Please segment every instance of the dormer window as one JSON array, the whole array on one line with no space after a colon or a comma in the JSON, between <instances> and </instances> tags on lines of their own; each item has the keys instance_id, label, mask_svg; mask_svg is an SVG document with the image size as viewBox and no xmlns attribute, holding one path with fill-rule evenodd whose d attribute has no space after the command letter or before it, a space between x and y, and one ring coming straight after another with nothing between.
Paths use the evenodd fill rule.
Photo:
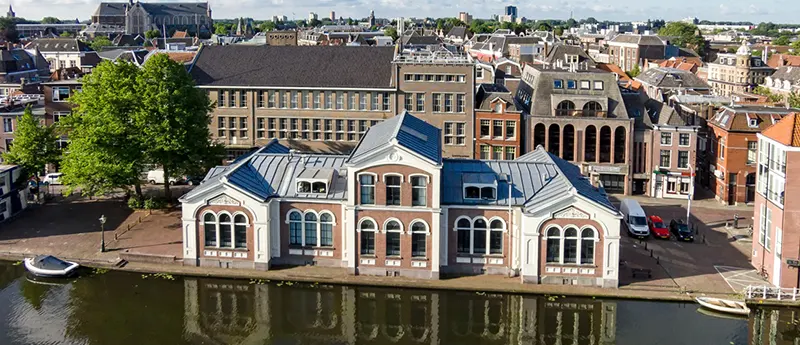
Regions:
<instances>
[{"instance_id":1,"label":"dormer window","mask_svg":"<svg viewBox=\"0 0 800 345\"><path fill-rule=\"evenodd\" d=\"M463 175L463 187L464 199L469 200L479 200L492 201L497 199L497 178L495 174L487 173L467 173Z\"/></svg>"},{"instance_id":2,"label":"dormer window","mask_svg":"<svg viewBox=\"0 0 800 345\"><path fill-rule=\"evenodd\" d=\"M749 115L747 116L748 120L748 126L752 128L756 128L759 126L757 117L750 117Z\"/></svg>"},{"instance_id":3,"label":"dormer window","mask_svg":"<svg viewBox=\"0 0 800 345\"><path fill-rule=\"evenodd\" d=\"M577 63L579 62L579 57L578 55L570 54L566 54L565 57L566 61L568 64Z\"/></svg>"},{"instance_id":4,"label":"dormer window","mask_svg":"<svg viewBox=\"0 0 800 345\"><path fill-rule=\"evenodd\" d=\"M318 181L317 182L305 181L298 181L297 188L297 193L302 194L326 194L328 189L327 188L327 183Z\"/></svg>"},{"instance_id":5,"label":"dormer window","mask_svg":"<svg viewBox=\"0 0 800 345\"><path fill-rule=\"evenodd\" d=\"M303 170L297 178L296 190L298 194L328 194L328 187L331 182L335 172L333 169L308 168Z\"/></svg>"}]
</instances>

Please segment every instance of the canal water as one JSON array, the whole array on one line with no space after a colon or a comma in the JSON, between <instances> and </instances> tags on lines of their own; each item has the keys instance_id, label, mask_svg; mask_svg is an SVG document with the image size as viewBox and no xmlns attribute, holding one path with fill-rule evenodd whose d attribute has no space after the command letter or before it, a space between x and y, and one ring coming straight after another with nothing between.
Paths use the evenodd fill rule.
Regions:
<instances>
[{"instance_id":1,"label":"canal water","mask_svg":"<svg viewBox=\"0 0 800 345\"><path fill-rule=\"evenodd\" d=\"M22 265L0 262L0 345L59 344L125 345L132 344L226 344L490 344L495 345L528 344L568 345L573 344L688 344L719 345L742 344L799 344L800 336L794 310L759 310L748 319L733 319L710 316L700 313L694 304L668 303L520 295L347 287L319 284L170 277L116 272L94 273L86 271L77 278L66 281L36 281L27 276Z\"/></svg>"}]
</instances>

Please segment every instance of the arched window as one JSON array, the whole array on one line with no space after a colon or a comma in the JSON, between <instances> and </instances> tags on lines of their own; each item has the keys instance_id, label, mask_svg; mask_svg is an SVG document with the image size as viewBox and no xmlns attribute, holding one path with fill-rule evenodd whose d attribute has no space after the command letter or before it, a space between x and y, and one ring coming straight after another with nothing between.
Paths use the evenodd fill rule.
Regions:
<instances>
[{"instance_id":1,"label":"arched window","mask_svg":"<svg viewBox=\"0 0 800 345\"><path fill-rule=\"evenodd\" d=\"M539 123L534 126L533 140L534 138L534 148L538 147L539 146L543 146L543 148L546 144L545 140L546 136L546 127L543 123Z\"/></svg>"},{"instance_id":2,"label":"arched window","mask_svg":"<svg viewBox=\"0 0 800 345\"><path fill-rule=\"evenodd\" d=\"M609 126L602 126L599 134L600 138L599 157L599 162L604 163L611 163L611 145L612 137L611 130Z\"/></svg>"},{"instance_id":3,"label":"arched window","mask_svg":"<svg viewBox=\"0 0 800 345\"><path fill-rule=\"evenodd\" d=\"M471 248L471 242L470 238L471 226L470 219L462 218L457 221L456 225L457 235L457 252L464 254L470 254Z\"/></svg>"},{"instance_id":4,"label":"arched window","mask_svg":"<svg viewBox=\"0 0 800 345\"><path fill-rule=\"evenodd\" d=\"M600 112L603 110L601 105L597 102L593 101L588 101L583 107L583 116L594 117L598 116L598 112Z\"/></svg>"},{"instance_id":5,"label":"arched window","mask_svg":"<svg viewBox=\"0 0 800 345\"><path fill-rule=\"evenodd\" d=\"M205 246L217 246L217 239L218 233L217 235L216 219L215 215L211 213L206 213L204 216L204 226Z\"/></svg>"},{"instance_id":6,"label":"arched window","mask_svg":"<svg viewBox=\"0 0 800 345\"><path fill-rule=\"evenodd\" d=\"M219 217L220 239L220 243L219 246L227 248L232 247L232 228L233 224L232 224L230 215L226 214L221 214Z\"/></svg>"},{"instance_id":7,"label":"arched window","mask_svg":"<svg viewBox=\"0 0 800 345\"><path fill-rule=\"evenodd\" d=\"M591 125L586 127L584 135L584 161L589 162L595 162L597 157L596 153L597 145L597 131L595 127Z\"/></svg>"},{"instance_id":8,"label":"arched window","mask_svg":"<svg viewBox=\"0 0 800 345\"><path fill-rule=\"evenodd\" d=\"M625 159L626 151L626 133L625 128L620 126L615 129L614 138L614 163L624 163Z\"/></svg>"},{"instance_id":9,"label":"arched window","mask_svg":"<svg viewBox=\"0 0 800 345\"><path fill-rule=\"evenodd\" d=\"M304 241L306 246L315 246L317 243L317 218L316 214L312 213L306 213L304 217L305 221L304 223L305 231L304 230L305 236Z\"/></svg>"},{"instance_id":10,"label":"arched window","mask_svg":"<svg viewBox=\"0 0 800 345\"><path fill-rule=\"evenodd\" d=\"M578 263L577 262L578 232L576 228L567 228L564 232L564 244L563 263L570 264Z\"/></svg>"},{"instance_id":11,"label":"arched window","mask_svg":"<svg viewBox=\"0 0 800 345\"><path fill-rule=\"evenodd\" d=\"M320 216L320 246L325 247L333 247L333 218L331 214L327 213L322 213Z\"/></svg>"},{"instance_id":12,"label":"arched window","mask_svg":"<svg viewBox=\"0 0 800 345\"><path fill-rule=\"evenodd\" d=\"M362 255L375 255L375 237L376 227L375 223L371 220L367 219L363 219L360 223L359 227L361 244L360 245Z\"/></svg>"},{"instance_id":13,"label":"arched window","mask_svg":"<svg viewBox=\"0 0 800 345\"><path fill-rule=\"evenodd\" d=\"M547 230L546 237L546 263L560 263L561 259L561 233L559 229L555 227L552 227Z\"/></svg>"},{"instance_id":14,"label":"arched window","mask_svg":"<svg viewBox=\"0 0 800 345\"><path fill-rule=\"evenodd\" d=\"M401 256L401 249L400 238L402 231L402 227L399 221L393 220L389 220L385 225L384 229L386 233L386 256Z\"/></svg>"},{"instance_id":15,"label":"arched window","mask_svg":"<svg viewBox=\"0 0 800 345\"><path fill-rule=\"evenodd\" d=\"M327 193L326 183L324 182L314 182L312 185L311 192L314 193L324 194Z\"/></svg>"},{"instance_id":16,"label":"arched window","mask_svg":"<svg viewBox=\"0 0 800 345\"><path fill-rule=\"evenodd\" d=\"M561 144L560 126L557 124L551 124L548 129L549 135L548 142L548 146L547 148L550 153L557 156L560 156L560 142Z\"/></svg>"},{"instance_id":17,"label":"arched window","mask_svg":"<svg viewBox=\"0 0 800 345\"><path fill-rule=\"evenodd\" d=\"M499 219L491 220L490 227L490 236L489 243L490 249L489 254L503 254L503 232L505 229L505 225L503 221Z\"/></svg>"},{"instance_id":18,"label":"arched window","mask_svg":"<svg viewBox=\"0 0 800 345\"><path fill-rule=\"evenodd\" d=\"M595 247L595 232L592 228L587 228L582 230L581 235L581 255L580 264L594 264Z\"/></svg>"},{"instance_id":19,"label":"arched window","mask_svg":"<svg viewBox=\"0 0 800 345\"><path fill-rule=\"evenodd\" d=\"M571 101L567 100L565 100L560 102L557 106L556 111L556 115L559 116L567 116L571 115L575 108L575 104Z\"/></svg>"},{"instance_id":20,"label":"arched window","mask_svg":"<svg viewBox=\"0 0 800 345\"><path fill-rule=\"evenodd\" d=\"M426 257L427 226L426 224L421 221L416 221L411 225L412 245L412 257Z\"/></svg>"},{"instance_id":21,"label":"arched window","mask_svg":"<svg viewBox=\"0 0 800 345\"><path fill-rule=\"evenodd\" d=\"M486 244L487 228L487 224L485 220L480 218L474 220L473 225L473 234L472 238L473 244L473 254L486 254Z\"/></svg>"},{"instance_id":22,"label":"arched window","mask_svg":"<svg viewBox=\"0 0 800 345\"><path fill-rule=\"evenodd\" d=\"M245 216L241 214L237 214L234 218L234 247L243 249L247 247L247 220Z\"/></svg>"},{"instance_id":23,"label":"arched window","mask_svg":"<svg viewBox=\"0 0 800 345\"><path fill-rule=\"evenodd\" d=\"M302 215L297 211L292 211L289 216L289 229L290 245L303 245L302 238L303 237L302 232L303 227L302 220Z\"/></svg>"}]
</instances>

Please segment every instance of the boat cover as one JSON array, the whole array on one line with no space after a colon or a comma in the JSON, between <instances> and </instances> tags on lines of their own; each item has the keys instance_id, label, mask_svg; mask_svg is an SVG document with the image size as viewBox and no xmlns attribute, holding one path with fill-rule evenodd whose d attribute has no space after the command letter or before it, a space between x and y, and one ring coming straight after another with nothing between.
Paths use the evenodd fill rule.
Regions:
<instances>
[{"instance_id":1,"label":"boat cover","mask_svg":"<svg viewBox=\"0 0 800 345\"><path fill-rule=\"evenodd\" d=\"M45 270L50 270L59 271L68 268L71 264L55 257L50 255L41 255L35 257L32 263L34 267Z\"/></svg>"}]
</instances>

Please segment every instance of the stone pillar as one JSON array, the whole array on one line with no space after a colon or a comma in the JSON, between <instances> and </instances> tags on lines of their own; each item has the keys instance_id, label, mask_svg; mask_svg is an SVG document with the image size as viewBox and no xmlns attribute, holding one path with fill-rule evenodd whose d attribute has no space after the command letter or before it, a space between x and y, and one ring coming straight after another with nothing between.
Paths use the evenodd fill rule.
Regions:
<instances>
[{"instance_id":1,"label":"stone pillar","mask_svg":"<svg viewBox=\"0 0 800 345\"><path fill-rule=\"evenodd\" d=\"M598 127L600 128L596 128L596 135L595 158L595 162L598 163L600 162L600 155L601 145L600 147L601 139L601 135L602 127Z\"/></svg>"}]
</instances>

